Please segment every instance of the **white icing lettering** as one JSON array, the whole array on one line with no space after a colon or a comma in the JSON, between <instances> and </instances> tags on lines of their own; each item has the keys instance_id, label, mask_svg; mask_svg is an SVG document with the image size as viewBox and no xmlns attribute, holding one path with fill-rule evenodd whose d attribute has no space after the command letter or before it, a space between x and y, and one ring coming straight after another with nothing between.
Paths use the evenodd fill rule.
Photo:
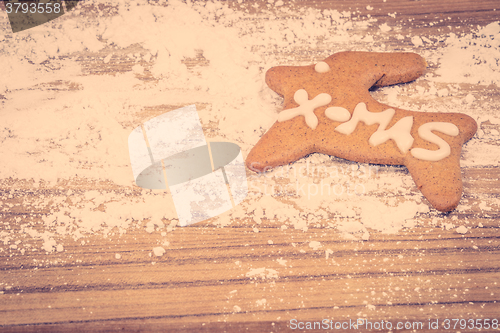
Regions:
<instances>
[{"instance_id":1,"label":"white icing lettering","mask_svg":"<svg viewBox=\"0 0 500 333\"><path fill-rule=\"evenodd\" d=\"M438 161L450 155L451 151L449 144L431 131L438 131L444 134L452 136L456 136L459 134L459 130L457 126L451 123L443 122L430 122L424 124L420 126L418 130L418 134L421 138L437 145L438 145L439 149L437 150L431 150L420 148L413 148L410 153L416 158L423 160L434 161Z\"/></svg>"},{"instance_id":2,"label":"white icing lettering","mask_svg":"<svg viewBox=\"0 0 500 333\"><path fill-rule=\"evenodd\" d=\"M325 62L318 62L315 66L315 71L319 73L325 73L329 71L330 71L330 66Z\"/></svg>"},{"instance_id":3,"label":"white icing lettering","mask_svg":"<svg viewBox=\"0 0 500 333\"><path fill-rule=\"evenodd\" d=\"M325 110L325 116L331 120L340 122L344 122L349 120L351 116L350 112L346 109L342 107L330 107Z\"/></svg>"},{"instance_id":4,"label":"white icing lettering","mask_svg":"<svg viewBox=\"0 0 500 333\"><path fill-rule=\"evenodd\" d=\"M365 103L359 103L355 108L352 117L349 121L342 124L334 129L340 133L348 135L353 133L358 123L361 121L368 125L379 124L377 131L369 138L369 143L374 146L380 145L390 139L394 140L402 153L406 153L410 148L414 140L410 133L413 122L413 117L409 116L401 119L388 130L386 128L393 117L395 113L395 109L388 109L382 112L371 112L367 110Z\"/></svg>"},{"instance_id":5,"label":"white icing lettering","mask_svg":"<svg viewBox=\"0 0 500 333\"><path fill-rule=\"evenodd\" d=\"M335 130L340 133L348 135L353 133L358 123L362 121L367 125L380 124L379 129L385 129L395 113L395 109L388 109L382 112L377 113L373 113L368 111L365 103L358 103L355 108L353 112L352 118L347 122L336 127Z\"/></svg>"},{"instance_id":6,"label":"white icing lettering","mask_svg":"<svg viewBox=\"0 0 500 333\"><path fill-rule=\"evenodd\" d=\"M318 124L318 119L314 113L314 110L319 107L324 106L331 102L332 99L330 95L325 93L322 93L318 95L311 100L308 99L308 95L307 91L303 89L300 89L295 92L294 97L295 102L300 105L298 107L281 111L278 117L278 122L286 121L300 115L304 116L306 123L310 128L315 129Z\"/></svg>"},{"instance_id":7,"label":"white icing lettering","mask_svg":"<svg viewBox=\"0 0 500 333\"><path fill-rule=\"evenodd\" d=\"M413 123L413 116L408 116L401 119L397 122L388 130L380 130L380 128L370 137L369 142L371 145L376 146L385 142L390 139L394 140L396 144L400 151L404 154L410 149L413 143L414 139L410 134Z\"/></svg>"}]
</instances>

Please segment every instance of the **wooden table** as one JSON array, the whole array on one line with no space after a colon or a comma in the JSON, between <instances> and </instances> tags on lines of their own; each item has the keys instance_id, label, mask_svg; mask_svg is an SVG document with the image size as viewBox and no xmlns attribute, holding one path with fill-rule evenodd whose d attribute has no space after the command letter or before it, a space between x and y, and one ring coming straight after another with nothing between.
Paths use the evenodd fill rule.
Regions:
<instances>
[{"instance_id":1,"label":"wooden table","mask_svg":"<svg viewBox=\"0 0 500 333\"><path fill-rule=\"evenodd\" d=\"M322 325L344 325L353 331L386 330L391 323L395 332L397 323L417 331L432 331L428 327L438 321L441 331L475 331L459 329L462 322L450 321L450 330L441 326L447 319L500 320L500 254L499 207L500 169L498 165L486 167L463 167L464 197L469 209L444 215L455 225L469 228L466 234L434 224L431 217L422 216L418 225L392 234L372 232L368 241L348 240L334 228L326 228L324 223L304 231L291 228L284 230L273 219L263 219L256 232L252 216L224 227L216 227L208 221L183 228L176 227L165 236L158 232L149 233L144 230L145 221L139 221L140 228L131 227L124 233L97 234L76 240L69 236L61 241L65 251L48 253L40 249L42 242L34 243L36 250L20 253L15 240L26 240L16 232L31 213L48 214L46 207L33 213L21 204L24 196L52 195L55 201L65 200L69 188L80 196L91 190L113 191L124 196L140 196L139 188L123 188L107 181L64 184L46 188L34 188L24 179L3 179L0 183L1 200L4 205L11 204L11 208L0 212L0 230L13 237L0 245L0 330L11 332L29 331L52 332L83 331L87 332L120 330L129 331L269 332L296 331L322 321ZM500 19L500 4L499 0L344 1L299 1L296 6L356 11L358 16L377 18L379 24L405 22L402 28L424 37L436 35L441 28L460 35ZM79 58L85 73L95 75L100 69L92 60L105 55L82 53ZM498 106L499 86L490 85L482 91ZM162 257L152 256L152 248L166 239L169 243ZM386 42L389 49L397 50L409 45L390 37ZM484 197L497 209L483 212L480 207ZM251 11L265 10L267 2L256 2L256 8L246 3ZM71 88L49 84L36 89L58 90ZM94 15L89 4L82 6L81 15ZM461 93L478 90L474 85L461 85ZM498 124L485 123L486 130L499 130ZM310 246L312 240L321 240L321 249ZM366 322L357 329L352 326L359 318ZM368 27L366 33L376 34L377 25ZM240 8L236 1L227 3L236 9ZM26 82L26 91L32 89L30 82ZM397 19L388 15L395 12Z\"/></svg>"}]
</instances>

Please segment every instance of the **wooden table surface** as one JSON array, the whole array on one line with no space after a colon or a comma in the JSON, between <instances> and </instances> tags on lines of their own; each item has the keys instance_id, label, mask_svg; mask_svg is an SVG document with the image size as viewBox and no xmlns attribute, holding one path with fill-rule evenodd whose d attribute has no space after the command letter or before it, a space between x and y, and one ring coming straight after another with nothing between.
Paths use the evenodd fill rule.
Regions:
<instances>
[{"instance_id":1,"label":"wooden table surface","mask_svg":"<svg viewBox=\"0 0 500 333\"><path fill-rule=\"evenodd\" d=\"M48 214L44 207L34 213L22 205L23 196L51 195L58 202L64 201L69 187L80 195L92 190L115 191L116 196L141 195L137 187L126 189L104 180L96 183L76 182L41 189L32 187L22 179L3 179L0 183L1 201L13 208L0 211L0 230L13 237L0 245L0 330L8 332L31 331L49 332L70 331L102 332L116 330L133 331L266 332L299 331L294 324L326 320L343 324L361 318L371 323L376 331L391 331L378 326L381 321L394 323L393 331L397 333L396 322L406 325L424 324L405 331L427 331L472 332L478 329L462 329L453 321L449 330L430 330L429 325L437 320L441 326L446 319L500 320L500 213L500 170L498 164L484 167L463 167L464 200L469 208L444 215L455 227L463 225L469 229L465 234L434 224L430 215L421 215L418 225L393 233L371 232L369 241L348 240L334 228L325 228L327 221L305 231L292 228L282 230L281 223L265 218L255 231L256 224L251 217L220 228L207 221L183 228L177 227L165 234L145 232L144 228L131 227L124 233L88 235L83 242L68 236L60 241L65 251L48 253L40 249L42 242L36 243L38 250L19 252L14 244L23 237L15 232L31 214ZM437 35L439 30L445 28L458 35L500 20L500 2L496 0L344 1L311 1L297 1L296 6L357 11L359 16L377 18L378 24L404 22L402 34L407 30L424 37ZM481 87L463 84L460 93L466 95L468 90L490 97L492 105L499 106L500 86ZM100 68L90 60L106 55L82 53L79 58L85 74L96 75ZM237 10L263 10L268 2L256 2L260 7L238 5L235 1L227 3ZM152 248L165 240L169 243L162 257L151 256ZM409 42L390 38L385 41L390 49L405 48ZM483 130L500 130L499 125L484 121ZM49 85L36 88L54 91L68 88ZM93 15L89 5L82 5L81 15ZM482 199L493 209L486 212L480 209ZM310 247L311 240L321 240L321 249ZM366 33L375 35L378 28L377 24L367 28ZM370 331L365 325L355 329L351 326L349 331ZM32 88L26 81L26 91ZM396 19L388 15L396 12Z\"/></svg>"}]
</instances>

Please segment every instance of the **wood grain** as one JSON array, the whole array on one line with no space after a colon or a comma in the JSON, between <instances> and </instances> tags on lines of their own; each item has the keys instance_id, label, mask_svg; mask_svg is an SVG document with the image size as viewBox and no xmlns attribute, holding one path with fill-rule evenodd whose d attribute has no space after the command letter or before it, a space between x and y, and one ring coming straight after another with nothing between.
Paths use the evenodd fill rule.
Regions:
<instances>
[{"instance_id":1,"label":"wood grain","mask_svg":"<svg viewBox=\"0 0 500 333\"><path fill-rule=\"evenodd\" d=\"M464 185L463 209L448 214L455 225L469 228L465 235L436 223L429 214L419 214L417 223L394 234L371 232L369 241L347 239L326 221L320 221L305 231L282 227L279 222L267 218L257 225L250 216L224 227L214 227L210 220L184 228L175 227L165 235L145 231L147 221L136 221L123 233L115 229L105 233L91 233L78 239L68 236L64 241L64 251L47 254L39 250L43 242L30 239L22 233L22 221L27 220L35 230L43 231L43 216L49 214L50 206L38 207L36 211L26 205L42 195L64 202L68 188L79 196L90 190L113 191L119 196L140 196L142 191L126 189L106 181L63 180L55 187L36 187L28 180L1 179L0 183L1 203L11 208L0 212L0 230L17 236L20 241L29 242L32 249L20 254L13 245L17 238L0 245L0 331L10 332L127 331L134 332L173 331L214 332L279 332L292 331L291 320L319 322L325 319L343 323L361 318L373 322L423 323L422 329L413 325L413 331L428 331L430 320L461 319L500 319L500 194L500 167L463 167ZM459 34L474 26L487 24L499 19L500 4L497 0L345 1L308 1L296 2L296 7L352 11L359 17L370 15L382 25L395 11L407 31L422 36L435 36L444 31ZM104 65L94 60L103 58L104 50L96 53L84 52L75 55L84 76L128 72L133 64L124 59ZM26 90L63 91L82 88L72 82L56 81L40 85L26 84ZM386 42L388 51L408 49L408 41L399 41L389 32ZM160 105L144 110L151 117L179 107L175 105ZM247 2L249 12L267 10L268 1ZM195 58L185 60L187 67L207 65L201 53ZM152 252L152 247L169 242L165 255L157 258ZM500 89L490 85L481 93L498 100ZM295 59L310 59L318 56L305 50L295 50ZM115 52L117 57L142 50L138 45ZM95 16L97 12L84 4L82 15ZM145 62L145 71L140 80L154 81ZM499 130L498 125L486 122L482 130ZM406 173L405 169L389 167L380 171ZM311 240L321 240L321 248L310 247ZM461 89L473 92L477 87L462 84ZM240 11L237 2L228 1L228 5ZM135 125L128 120L123 126L132 129ZM482 206L485 202L494 209L485 211ZM369 331L365 326L355 331ZM376 33L371 27L366 33Z\"/></svg>"}]
</instances>

